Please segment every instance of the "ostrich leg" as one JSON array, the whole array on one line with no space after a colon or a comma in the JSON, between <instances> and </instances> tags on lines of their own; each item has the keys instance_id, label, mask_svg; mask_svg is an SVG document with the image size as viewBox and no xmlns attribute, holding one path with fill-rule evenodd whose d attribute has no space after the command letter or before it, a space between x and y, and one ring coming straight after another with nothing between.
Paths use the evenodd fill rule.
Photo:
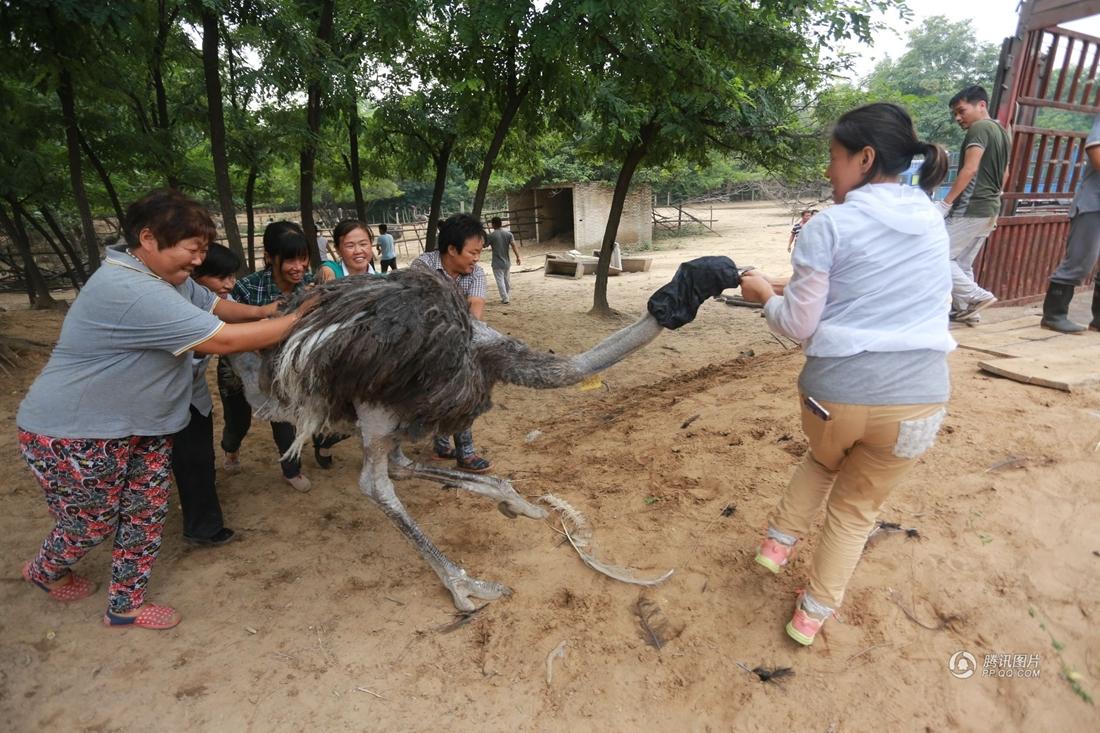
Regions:
<instances>
[{"instance_id":1,"label":"ostrich leg","mask_svg":"<svg viewBox=\"0 0 1100 733\"><path fill-rule=\"evenodd\" d=\"M509 481L498 477L478 475L463 471L429 466L411 461L397 445L390 454L389 459L390 472L395 478L416 477L479 494L497 502L498 509L508 517L514 518L520 515L536 519L542 519L549 515L545 510L529 502L517 493Z\"/></svg>"},{"instance_id":2,"label":"ostrich leg","mask_svg":"<svg viewBox=\"0 0 1100 733\"><path fill-rule=\"evenodd\" d=\"M451 561L432 543L412 519L396 495L387 471L389 440L371 440L364 435L364 463L360 479L360 490L379 507L405 537L409 540L451 593L455 605L459 610L468 611L474 610L476 606L471 597L487 600L494 600L511 593L510 589L499 583L470 577L465 570Z\"/></svg>"}]
</instances>

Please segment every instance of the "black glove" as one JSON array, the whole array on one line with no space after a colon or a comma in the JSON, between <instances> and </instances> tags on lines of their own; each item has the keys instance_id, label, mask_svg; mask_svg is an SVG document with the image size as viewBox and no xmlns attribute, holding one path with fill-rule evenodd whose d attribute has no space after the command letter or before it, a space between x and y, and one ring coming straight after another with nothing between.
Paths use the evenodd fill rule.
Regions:
<instances>
[{"instance_id":1,"label":"black glove","mask_svg":"<svg viewBox=\"0 0 1100 733\"><path fill-rule=\"evenodd\" d=\"M702 302L720 294L726 289L739 287L741 280L737 266L730 258L723 256L705 256L681 264L672 280L654 293L648 301L648 310L661 326L673 330L693 321Z\"/></svg>"}]
</instances>

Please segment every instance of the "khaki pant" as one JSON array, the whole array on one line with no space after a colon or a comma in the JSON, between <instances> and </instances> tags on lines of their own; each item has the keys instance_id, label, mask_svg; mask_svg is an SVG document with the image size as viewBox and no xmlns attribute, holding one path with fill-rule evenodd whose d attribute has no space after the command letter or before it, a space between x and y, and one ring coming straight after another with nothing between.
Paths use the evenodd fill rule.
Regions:
<instances>
[{"instance_id":1,"label":"khaki pant","mask_svg":"<svg viewBox=\"0 0 1100 733\"><path fill-rule=\"evenodd\" d=\"M950 240L950 263L952 274L952 308L962 310L977 302L985 300L993 296L991 292L980 287L974 279L973 263L996 225L997 216L988 217L950 217L944 221Z\"/></svg>"},{"instance_id":2,"label":"khaki pant","mask_svg":"<svg viewBox=\"0 0 1100 733\"><path fill-rule=\"evenodd\" d=\"M867 537L887 496L933 442L945 413L942 404L906 405L860 405L820 402L830 413L830 419L824 420L806 407L804 395L800 395L803 428L809 440L810 450L794 475L770 522L780 532L800 538L805 537L823 503L826 508L825 524L814 554L809 575L809 591L816 601L835 609L841 604L847 584L861 556Z\"/></svg>"}]
</instances>

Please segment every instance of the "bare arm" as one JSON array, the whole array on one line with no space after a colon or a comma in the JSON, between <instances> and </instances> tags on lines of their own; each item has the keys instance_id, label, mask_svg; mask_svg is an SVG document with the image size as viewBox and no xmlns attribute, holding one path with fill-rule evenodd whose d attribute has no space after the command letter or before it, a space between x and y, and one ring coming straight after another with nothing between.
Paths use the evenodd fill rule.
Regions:
<instances>
[{"instance_id":1,"label":"bare arm","mask_svg":"<svg viewBox=\"0 0 1100 733\"><path fill-rule=\"evenodd\" d=\"M468 298L468 305L470 314L479 320L483 320L483 312L485 301L483 298L470 296Z\"/></svg>"},{"instance_id":2,"label":"bare arm","mask_svg":"<svg viewBox=\"0 0 1100 733\"><path fill-rule=\"evenodd\" d=\"M1100 171L1100 144L1095 144L1086 148L1086 153L1089 163L1094 170Z\"/></svg>"},{"instance_id":3,"label":"bare arm","mask_svg":"<svg viewBox=\"0 0 1100 733\"><path fill-rule=\"evenodd\" d=\"M966 149L962 166L959 171L956 179L943 201L949 205L953 205L958 196L962 194L978 172L984 148L973 145Z\"/></svg>"},{"instance_id":4,"label":"bare arm","mask_svg":"<svg viewBox=\"0 0 1100 733\"><path fill-rule=\"evenodd\" d=\"M219 319L227 323L239 323L257 321L277 314L278 302L273 302L265 306L256 306L220 298L216 303L212 311Z\"/></svg>"},{"instance_id":5,"label":"bare arm","mask_svg":"<svg viewBox=\"0 0 1100 733\"><path fill-rule=\"evenodd\" d=\"M329 268L322 265L320 269L318 270L316 278L319 282L324 283L335 279L335 273Z\"/></svg>"},{"instance_id":6,"label":"bare arm","mask_svg":"<svg viewBox=\"0 0 1100 733\"><path fill-rule=\"evenodd\" d=\"M249 323L226 324L206 340L196 345L194 349L197 353L220 355L263 349L278 343L299 318L298 312L285 316Z\"/></svg>"}]
</instances>

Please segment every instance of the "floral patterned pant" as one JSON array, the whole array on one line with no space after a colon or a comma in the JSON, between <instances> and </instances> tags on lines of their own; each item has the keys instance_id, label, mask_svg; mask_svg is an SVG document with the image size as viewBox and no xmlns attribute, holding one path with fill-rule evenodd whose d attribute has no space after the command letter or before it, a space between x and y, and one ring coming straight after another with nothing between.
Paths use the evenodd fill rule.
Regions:
<instances>
[{"instance_id":1,"label":"floral patterned pant","mask_svg":"<svg viewBox=\"0 0 1100 733\"><path fill-rule=\"evenodd\" d=\"M171 470L171 438L166 436L111 439L60 439L20 430L19 437L22 452L44 492L49 509L57 524L43 543L31 566L30 575L36 582L47 583L61 579L69 572L69 568L113 532L115 537L112 559L112 577L108 594L109 610L116 613L129 611L142 605L149 575L161 545L161 537L168 506Z\"/></svg>"}]
</instances>

